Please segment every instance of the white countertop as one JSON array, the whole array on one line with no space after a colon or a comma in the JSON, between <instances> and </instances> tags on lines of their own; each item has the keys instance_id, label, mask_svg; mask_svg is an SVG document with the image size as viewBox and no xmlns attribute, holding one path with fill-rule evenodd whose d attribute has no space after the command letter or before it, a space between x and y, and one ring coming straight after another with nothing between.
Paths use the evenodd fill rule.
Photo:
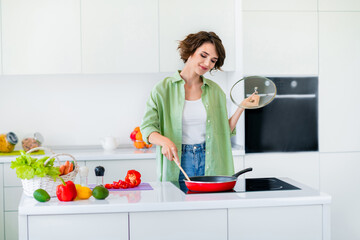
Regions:
<instances>
[{"instance_id":1,"label":"white countertop","mask_svg":"<svg viewBox=\"0 0 360 240\"><path fill-rule=\"evenodd\" d=\"M131 145L123 146L119 147L113 151L106 151L101 148L101 146L93 145L95 146L76 146L54 147L49 147L56 153L67 153L72 155L79 161L105 160L110 160L133 159L156 159L156 148L154 147L147 149L137 149ZM233 147L233 156L241 156L246 154L242 146L237 145ZM9 162L15 160L17 156L0 156L0 163ZM34 155L34 157L41 157L41 155ZM45 155L50 155L49 153Z\"/></svg>"},{"instance_id":2,"label":"white countertop","mask_svg":"<svg viewBox=\"0 0 360 240\"><path fill-rule=\"evenodd\" d=\"M272 191L249 192L216 193L196 194L186 195L179 189L169 182L151 182L152 190L132 191L110 192L109 197L104 200L97 200L92 197L90 199L70 202L60 202L56 197L45 203L37 202L34 198L28 197L23 194L19 206L19 215L37 215L60 214L102 213L125 212L162 211L186 210L205 209L234 208L262 207L277 206L312 205L321 204L330 204L331 200L330 196L287 178L279 178L302 189L300 190L294 190Z\"/></svg>"}]
</instances>

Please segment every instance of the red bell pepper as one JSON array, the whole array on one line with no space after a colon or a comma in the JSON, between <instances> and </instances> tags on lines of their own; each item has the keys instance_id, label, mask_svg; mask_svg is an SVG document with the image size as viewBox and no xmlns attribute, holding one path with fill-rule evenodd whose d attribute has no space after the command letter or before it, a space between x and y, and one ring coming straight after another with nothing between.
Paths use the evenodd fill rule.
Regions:
<instances>
[{"instance_id":1,"label":"red bell pepper","mask_svg":"<svg viewBox=\"0 0 360 240\"><path fill-rule=\"evenodd\" d=\"M138 171L134 170L129 170L127 173L126 177L125 178L125 182L126 182L131 186L129 187L134 187L138 186L141 182L141 175Z\"/></svg>"},{"instance_id":2,"label":"red bell pepper","mask_svg":"<svg viewBox=\"0 0 360 240\"><path fill-rule=\"evenodd\" d=\"M105 184L105 188L110 189L114 188L113 187L113 184Z\"/></svg>"},{"instance_id":3,"label":"red bell pepper","mask_svg":"<svg viewBox=\"0 0 360 240\"><path fill-rule=\"evenodd\" d=\"M120 187L119 183L115 181L113 181L113 185L112 183L114 189L119 189Z\"/></svg>"},{"instance_id":4,"label":"red bell pepper","mask_svg":"<svg viewBox=\"0 0 360 240\"><path fill-rule=\"evenodd\" d=\"M56 189L56 194L59 200L62 201L72 201L76 198L77 194L77 191L75 185L72 181L67 181L66 184L62 178L60 178L62 182L62 184L58 185Z\"/></svg>"},{"instance_id":5,"label":"red bell pepper","mask_svg":"<svg viewBox=\"0 0 360 240\"><path fill-rule=\"evenodd\" d=\"M119 180L118 183L120 188L125 189L129 188L130 187L129 183L125 182L126 181Z\"/></svg>"}]
</instances>

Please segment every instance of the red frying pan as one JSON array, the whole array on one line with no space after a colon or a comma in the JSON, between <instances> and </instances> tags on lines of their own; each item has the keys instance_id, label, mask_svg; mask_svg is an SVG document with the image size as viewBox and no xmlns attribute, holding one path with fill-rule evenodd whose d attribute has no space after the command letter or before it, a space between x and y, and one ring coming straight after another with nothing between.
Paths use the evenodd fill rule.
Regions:
<instances>
[{"instance_id":1,"label":"red frying pan","mask_svg":"<svg viewBox=\"0 0 360 240\"><path fill-rule=\"evenodd\" d=\"M216 192L227 191L233 189L236 184L237 178L242 174L254 170L251 168L247 168L240 171L231 176L199 176L191 177L189 178L180 165L178 165L180 169L184 174L186 178L184 181L185 181L186 186L190 191L201 192Z\"/></svg>"}]
</instances>

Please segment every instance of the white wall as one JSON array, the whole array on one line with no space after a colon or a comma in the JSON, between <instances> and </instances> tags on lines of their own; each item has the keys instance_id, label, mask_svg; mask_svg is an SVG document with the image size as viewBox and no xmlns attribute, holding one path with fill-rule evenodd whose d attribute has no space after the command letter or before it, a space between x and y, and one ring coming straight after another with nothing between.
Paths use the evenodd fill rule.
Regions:
<instances>
[{"instance_id":1,"label":"white wall","mask_svg":"<svg viewBox=\"0 0 360 240\"><path fill-rule=\"evenodd\" d=\"M16 76L0 76L0 133L12 131L16 133L20 139L38 131L45 137L45 145L98 145L101 137L112 135L118 138L121 144L131 144L129 137L132 130L141 123L146 101L153 86L159 81L174 73L159 73L155 74L134 74L102 75L50 75ZM215 81L227 92L227 74L223 72L218 72L213 76L205 75ZM21 148L19 143L15 149Z\"/></svg>"}]
</instances>

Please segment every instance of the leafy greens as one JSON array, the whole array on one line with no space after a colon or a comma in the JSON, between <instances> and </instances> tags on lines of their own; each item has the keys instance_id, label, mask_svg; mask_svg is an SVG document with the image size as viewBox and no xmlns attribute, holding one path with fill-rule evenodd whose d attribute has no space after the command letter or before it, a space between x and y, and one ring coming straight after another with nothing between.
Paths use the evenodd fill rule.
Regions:
<instances>
[{"instance_id":1,"label":"leafy greens","mask_svg":"<svg viewBox=\"0 0 360 240\"><path fill-rule=\"evenodd\" d=\"M59 167L54 167L54 163L55 159L50 159L45 165L46 159L47 161L49 157L44 157L39 159L31 157L31 155L22 150L20 150L21 156L17 157L15 161L12 161L10 166L12 169L16 169L16 173L18 178L23 179L31 179L35 177L35 176L40 177L44 177L47 175L51 177L56 181L56 179L60 174Z\"/></svg>"}]
</instances>

